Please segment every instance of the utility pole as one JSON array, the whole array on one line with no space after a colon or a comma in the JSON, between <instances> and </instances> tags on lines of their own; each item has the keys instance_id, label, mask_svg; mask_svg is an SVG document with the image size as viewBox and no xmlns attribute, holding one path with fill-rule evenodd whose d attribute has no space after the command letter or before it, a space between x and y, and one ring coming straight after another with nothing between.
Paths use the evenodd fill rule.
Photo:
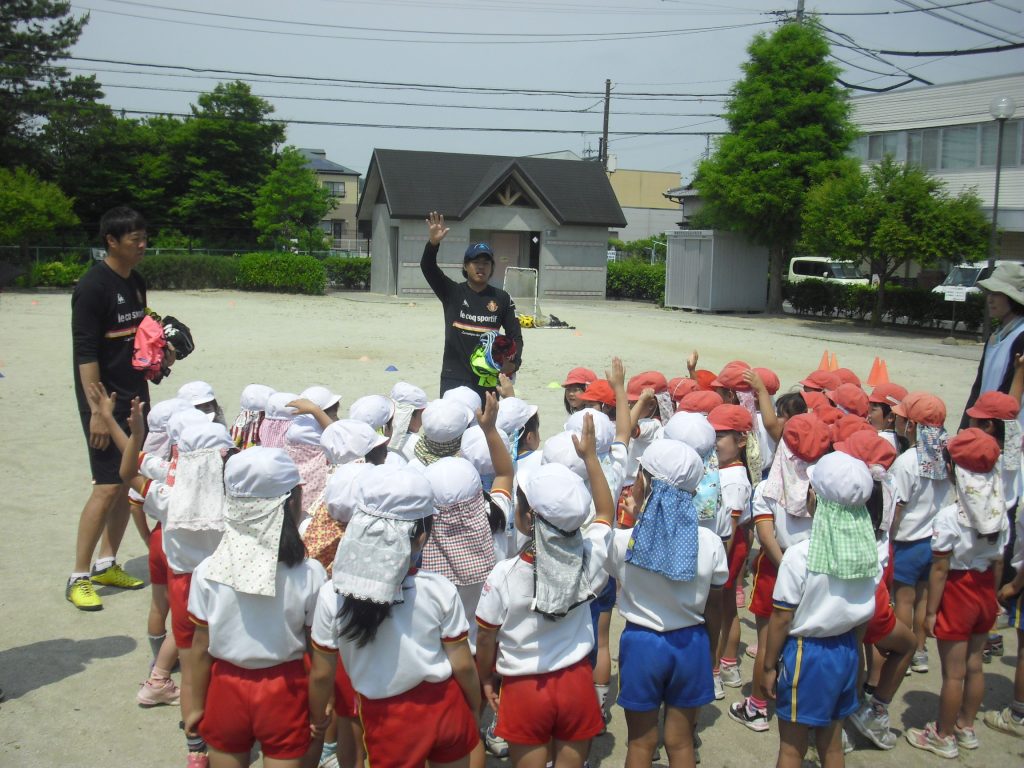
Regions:
<instances>
[{"instance_id":1,"label":"utility pole","mask_svg":"<svg viewBox=\"0 0 1024 768\"><path fill-rule=\"evenodd\" d=\"M607 170L608 162L608 139L611 83L610 79L606 79L605 86L605 92L602 135L599 153L599 160L604 166Z\"/></svg>"},{"instance_id":2,"label":"utility pole","mask_svg":"<svg viewBox=\"0 0 1024 768\"><path fill-rule=\"evenodd\" d=\"M804 14L804 0L798 0L797 4L796 15L796 19L798 22L802 22Z\"/></svg>"}]
</instances>

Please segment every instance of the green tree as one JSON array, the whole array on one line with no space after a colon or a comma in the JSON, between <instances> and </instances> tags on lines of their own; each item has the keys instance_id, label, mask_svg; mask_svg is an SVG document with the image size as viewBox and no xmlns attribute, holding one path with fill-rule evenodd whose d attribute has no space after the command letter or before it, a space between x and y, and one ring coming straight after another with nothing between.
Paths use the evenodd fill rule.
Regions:
<instances>
[{"instance_id":1,"label":"green tree","mask_svg":"<svg viewBox=\"0 0 1024 768\"><path fill-rule=\"evenodd\" d=\"M72 15L70 2L62 0L3 0L0 4L0 136L0 166L11 168L20 164L36 165L42 155L38 143L38 136L54 103L84 83L94 82L93 78L70 77L66 68L53 64L66 55L77 40L89 14L77 18Z\"/></svg>"},{"instance_id":2,"label":"green tree","mask_svg":"<svg viewBox=\"0 0 1024 768\"><path fill-rule=\"evenodd\" d=\"M275 249L288 244L293 238L300 240L300 246L305 250L315 250L322 247L324 236L318 225L323 217L332 207L332 199L329 191L318 182L314 174L307 166L307 159L295 147L284 147L278 158L277 164L257 193L253 213L253 223L259 235L258 240L261 245Z\"/></svg>"},{"instance_id":3,"label":"green tree","mask_svg":"<svg viewBox=\"0 0 1024 768\"><path fill-rule=\"evenodd\" d=\"M284 126L268 120L274 109L267 101L253 95L247 83L235 82L218 84L212 92L200 95L192 110L192 117L183 124L181 137L186 184L173 209L180 230L199 235L206 244L247 245L255 242L256 237L251 218L256 192L274 166L276 146L284 140Z\"/></svg>"},{"instance_id":4,"label":"green tree","mask_svg":"<svg viewBox=\"0 0 1024 768\"><path fill-rule=\"evenodd\" d=\"M880 277L871 324L877 328L886 309L885 285L903 265L912 259L925 268L940 260L971 261L985 257L989 227L978 197L972 190L953 196L946 191L944 183L912 164L901 164L887 156L864 173L857 169L824 181L809 191L803 213L803 246L813 252L827 253L837 258L869 262L872 274Z\"/></svg>"},{"instance_id":5,"label":"green tree","mask_svg":"<svg viewBox=\"0 0 1024 768\"><path fill-rule=\"evenodd\" d=\"M23 168L10 169L0 168L0 243L21 245L22 260L28 262L28 246L31 240L77 224L78 219L73 210L72 201L54 184L40 180L35 174Z\"/></svg>"},{"instance_id":6,"label":"green tree","mask_svg":"<svg viewBox=\"0 0 1024 768\"><path fill-rule=\"evenodd\" d=\"M829 47L819 27L811 20L785 23L770 35L759 34L748 47L749 59L743 66L744 76L733 87L725 112L730 132L719 139L710 157L699 164L694 183L704 203L699 226L736 230L768 248L770 256L769 311L782 312L782 282L790 256L800 236L801 212L808 188L849 164L844 155L855 135L845 92L835 84L839 69L828 61Z\"/></svg>"}]
</instances>

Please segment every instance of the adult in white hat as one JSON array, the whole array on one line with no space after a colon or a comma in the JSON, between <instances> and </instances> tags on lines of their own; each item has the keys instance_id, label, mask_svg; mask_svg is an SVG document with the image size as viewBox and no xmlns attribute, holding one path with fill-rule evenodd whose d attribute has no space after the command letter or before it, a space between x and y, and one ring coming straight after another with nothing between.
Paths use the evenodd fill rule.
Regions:
<instances>
[{"instance_id":1,"label":"adult in white hat","mask_svg":"<svg viewBox=\"0 0 1024 768\"><path fill-rule=\"evenodd\" d=\"M984 293L990 316L998 325L985 343L975 380L972 386L965 409L971 408L982 393L995 390L1009 394L1015 370L1015 362L1018 356L1024 355L1024 263L1005 263L996 266L991 276L979 281L977 285ZM968 426L969 417L965 413L962 419L961 428ZM1024 425L1024 414L1020 421Z\"/></svg>"},{"instance_id":2,"label":"adult in white hat","mask_svg":"<svg viewBox=\"0 0 1024 768\"><path fill-rule=\"evenodd\" d=\"M223 482L226 490L225 533L216 551L195 569L189 597L189 616L196 626L193 652L195 665L194 686L195 708L185 718L186 733L199 731L217 764L243 764L257 740L266 759L282 766L297 767L310 746L308 680L303 663L307 630L312 624L317 595L328 576L317 561L306 558L296 521L302 510L299 470L282 450L256 446L232 457L225 464Z\"/></svg>"},{"instance_id":3,"label":"adult in white hat","mask_svg":"<svg viewBox=\"0 0 1024 768\"><path fill-rule=\"evenodd\" d=\"M315 727L325 727L324 713L332 692L339 653L354 690L359 694L359 716L365 728L364 739L370 765L421 765L427 762L453 763L471 755L482 764L483 754L475 717L480 705L479 679L467 639L469 626L455 587L445 577L412 567L431 533L434 499L430 484L422 473L383 465L365 469L355 481L356 506L335 559L333 581L320 590L312 629L313 649L310 689L310 718Z\"/></svg>"}]
</instances>

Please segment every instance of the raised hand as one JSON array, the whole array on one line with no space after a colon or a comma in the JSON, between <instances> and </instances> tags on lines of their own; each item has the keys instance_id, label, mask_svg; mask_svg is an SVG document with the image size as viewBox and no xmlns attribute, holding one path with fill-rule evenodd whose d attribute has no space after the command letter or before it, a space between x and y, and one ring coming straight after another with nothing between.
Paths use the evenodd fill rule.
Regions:
<instances>
[{"instance_id":1,"label":"raised hand","mask_svg":"<svg viewBox=\"0 0 1024 768\"><path fill-rule=\"evenodd\" d=\"M619 357L613 357L610 371L605 372L606 378L613 387L617 385L625 386L625 372L623 364Z\"/></svg>"},{"instance_id":2,"label":"raised hand","mask_svg":"<svg viewBox=\"0 0 1024 768\"><path fill-rule=\"evenodd\" d=\"M590 455L596 456L596 440L593 416L589 412L584 415L581 435L577 436L573 433L572 440L577 454L581 459L585 459Z\"/></svg>"},{"instance_id":3,"label":"raised hand","mask_svg":"<svg viewBox=\"0 0 1024 768\"><path fill-rule=\"evenodd\" d=\"M445 237L449 233L449 228L445 226L444 217L435 211L430 213L426 220L428 226L429 240L431 244L438 245Z\"/></svg>"},{"instance_id":4,"label":"raised hand","mask_svg":"<svg viewBox=\"0 0 1024 768\"><path fill-rule=\"evenodd\" d=\"M131 402L131 409L128 421L131 436L140 436L144 434L145 430L145 419L143 409L143 404L140 398L136 397Z\"/></svg>"},{"instance_id":5,"label":"raised hand","mask_svg":"<svg viewBox=\"0 0 1024 768\"><path fill-rule=\"evenodd\" d=\"M699 357L698 351L695 348L687 359L686 363L688 371L692 377L695 372L697 368Z\"/></svg>"},{"instance_id":6,"label":"raised hand","mask_svg":"<svg viewBox=\"0 0 1024 768\"><path fill-rule=\"evenodd\" d=\"M478 409L476 412L476 417L479 425L484 432L488 431L495 428L498 410L497 399L493 393L487 391L484 398L484 405L482 410Z\"/></svg>"}]
</instances>

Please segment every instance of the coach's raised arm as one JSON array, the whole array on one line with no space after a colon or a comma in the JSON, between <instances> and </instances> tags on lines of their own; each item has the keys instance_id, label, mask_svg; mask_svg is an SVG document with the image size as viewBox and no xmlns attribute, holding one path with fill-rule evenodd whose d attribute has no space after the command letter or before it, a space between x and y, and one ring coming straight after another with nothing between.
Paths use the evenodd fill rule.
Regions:
<instances>
[{"instance_id":1,"label":"coach's raised arm","mask_svg":"<svg viewBox=\"0 0 1024 768\"><path fill-rule=\"evenodd\" d=\"M496 389L498 372L513 375L521 365L523 341L514 303L508 293L489 284L494 268L493 252L487 243L470 244L464 255L463 270L464 282L456 282L444 274L437 263L438 247L449 231L439 213L431 212L427 218L428 238L421 261L421 269L428 283L443 305L445 324L445 339L440 381L440 393L461 386L468 386L481 394ZM497 335L502 328L506 335Z\"/></svg>"}]
</instances>

